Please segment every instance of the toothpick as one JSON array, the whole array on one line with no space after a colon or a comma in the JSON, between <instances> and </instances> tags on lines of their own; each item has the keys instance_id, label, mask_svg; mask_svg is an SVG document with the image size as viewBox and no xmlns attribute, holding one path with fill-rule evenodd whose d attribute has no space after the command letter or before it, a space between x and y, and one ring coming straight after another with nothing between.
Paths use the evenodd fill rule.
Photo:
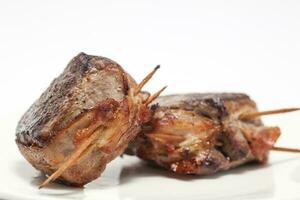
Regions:
<instances>
[{"instance_id":1,"label":"toothpick","mask_svg":"<svg viewBox=\"0 0 300 200\"><path fill-rule=\"evenodd\" d=\"M139 83L135 90L134 94L137 95L148 81L150 80L155 73L160 67L160 65L158 65L151 71L153 72L151 72L142 80L140 84Z\"/></svg>"},{"instance_id":2,"label":"toothpick","mask_svg":"<svg viewBox=\"0 0 300 200\"><path fill-rule=\"evenodd\" d=\"M94 128L90 130L95 132L94 133L82 143L78 149L73 153L71 155L66 161L61 164L59 168L40 185L39 188L40 189L44 187L50 183L52 181L56 180L65 170L71 166L79 159L81 155L88 147L91 143L99 137L99 136L97 133L100 131L93 131L97 128Z\"/></svg>"},{"instance_id":3,"label":"toothpick","mask_svg":"<svg viewBox=\"0 0 300 200\"><path fill-rule=\"evenodd\" d=\"M281 147L274 147L270 150L285 152L300 153L300 149L291 148Z\"/></svg>"},{"instance_id":4,"label":"toothpick","mask_svg":"<svg viewBox=\"0 0 300 200\"><path fill-rule=\"evenodd\" d=\"M239 117L241 119L251 119L261 116L267 115L278 114L292 112L300 110L300 108L285 108L287 109L282 109L267 111L257 112L241 114Z\"/></svg>"},{"instance_id":5,"label":"toothpick","mask_svg":"<svg viewBox=\"0 0 300 200\"><path fill-rule=\"evenodd\" d=\"M164 87L148 98L146 102L145 101L145 105L148 105L156 99L167 87L166 85L165 87Z\"/></svg>"}]
</instances>

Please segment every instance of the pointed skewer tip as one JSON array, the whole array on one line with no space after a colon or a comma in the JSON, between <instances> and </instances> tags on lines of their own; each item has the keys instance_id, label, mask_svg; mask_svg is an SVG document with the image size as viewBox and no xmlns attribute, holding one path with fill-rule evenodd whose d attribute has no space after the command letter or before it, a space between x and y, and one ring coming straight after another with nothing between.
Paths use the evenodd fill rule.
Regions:
<instances>
[{"instance_id":1,"label":"pointed skewer tip","mask_svg":"<svg viewBox=\"0 0 300 200\"><path fill-rule=\"evenodd\" d=\"M157 65L142 81L138 84L134 92L135 96L136 95L141 91L144 86L153 76L160 67L160 65Z\"/></svg>"},{"instance_id":2,"label":"pointed skewer tip","mask_svg":"<svg viewBox=\"0 0 300 200\"><path fill-rule=\"evenodd\" d=\"M278 147L274 146L271 150L276 151L285 152L296 153L300 153L300 149L292 148L282 147Z\"/></svg>"},{"instance_id":3,"label":"pointed skewer tip","mask_svg":"<svg viewBox=\"0 0 300 200\"><path fill-rule=\"evenodd\" d=\"M168 87L166 86L163 87L163 88L158 91L148 98L146 102L145 101L145 105L148 105L152 102L157 98L158 98L163 91Z\"/></svg>"},{"instance_id":4,"label":"pointed skewer tip","mask_svg":"<svg viewBox=\"0 0 300 200\"><path fill-rule=\"evenodd\" d=\"M300 108L287 108L283 109L280 109L267 111L263 111L257 112L247 113L241 114L239 118L242 119L252 119L260 116L269 115L285 113L292 112L300 110Z\"/></svg>"},{"instance_id":5,"label":"pointed skewer tip","mask_svg":"<svg viewBox=\"0 0 300 200\"><path fill-rule=\"evenodd\" d=\"M44 180L42 184L40 184L38 188L39 190L43 188L47 185L48 185L50 181L48 180L48 176L47 179L45 181Z\"/></svg>"}]
</instances>

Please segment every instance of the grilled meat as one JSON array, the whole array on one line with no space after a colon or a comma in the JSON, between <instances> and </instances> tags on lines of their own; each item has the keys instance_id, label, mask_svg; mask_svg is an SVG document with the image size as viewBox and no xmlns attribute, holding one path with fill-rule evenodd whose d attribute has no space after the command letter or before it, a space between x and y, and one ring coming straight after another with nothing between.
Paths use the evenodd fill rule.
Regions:
<instances>
[{"instance_id":1,"label":"grilled meat","mask_svg":"<svg viewBox=\"0 0 300 200\"><path fill-rule=\"evenodd\" d=\"M256 104L247 95L241 94L220 93L220 94L210 93L212 94L196 94L174 95L159 97L152 107L158 107L155 112L153 119L143 127L143 131L127 150L127 154L135 154L142 159L179 174L211 174L223 170L227 170L252 161L265 162L268 157L268 152L276 141L280 134L280 129L276 127L266 127L259 118L243 120L239 117L245 113L250 113L257 112Z\"/></svg>"},{"instance_id":2,"label":"grilled meat","mask_svg":"<svg viewBox=\"0 0 300 200\"><path fill-rule=\"evenodd\" d=\"M23 156L37 169L48 175L50 175L60 168L62 173L58 179L63 183L76 186L81 186L99 177L102 172L105 168L107 163L122 153L129 143L140 131L141 124L147 121L151 113L147 107L142 103L149 95L145 93L134 94L134 89L137 85L135 81L115 62L104 57L92 56L81 53L72 59L62 74L53 81L49 87L31 107L26 112L21 119L18 124L16 132L16 142Z\"/></svg>"}]
</instances>

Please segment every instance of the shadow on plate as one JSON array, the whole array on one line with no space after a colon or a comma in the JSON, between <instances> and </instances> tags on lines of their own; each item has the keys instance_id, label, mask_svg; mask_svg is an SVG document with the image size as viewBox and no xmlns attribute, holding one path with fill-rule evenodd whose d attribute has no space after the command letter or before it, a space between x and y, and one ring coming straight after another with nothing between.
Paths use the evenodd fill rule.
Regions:
<instances>
[{"instance_id":1,"label":"shadow on plate","mask_svg":"<svg viewBox=\"0 0 300 200\"><path fill-rule=\"evenodd\" d=\"M28 182L32 187L37 189L39 194L44 195L56 197L61 197L73 199L82 199L84 196L84 192L83 188L79 188L69 187L61 184L55 183L50 183L46 188L39 190L38 188L40 184L44 181L46 177L45 175L41 173L36 171L29 163L24 160L19 160L17 161L16 161L13 168L13 172L25 182Z\"/></svg>"},{"instance_id":2,"label":"shadow on plate","mask_svg":"<svg viewBox=\"0 0 300 200\"><path fill-rule=\"evenodd\" d=\"M199 184L206 185L206 179L208 183L212 183L213 180L222 177L230 177L224 182L232 183L235 179L240 178L236 183L241 183L238 181L246 181L246 184L253 185L249 188L253 188L255 183L261 184L254 190L249 193L244 193L250 191L241 192L234 194L229 194L228 199L239 199L242 197L252 197L249 199L255 199L258 192L260 197L269 197L273 195L273 177L272 170L264 171L271 165L263 165L252 163L227 171L208 176L190 176L174 174L166 170L163 170L157 167L150 166L146 163L142 161L138 161L130 165L126 164L126 157L122 165L115 168L111 168L111 173L116 175L112 177L108 176L105 182L105 176L89 184L86 189L102 189L104 190L109 187L117 187L126 184L129 186L118 188L120 200L124 197L146 197L134 192L136 189L136 185L131 183L136 179L148 177L161 177L183 181L183 184L200 180ZM75 188L62 185L55 183L51 183L48 187L38 191L38 186L45 180L45 176L41 173L38 173L29 163L24 160L19 160L14 163L12 170L18 177L32 186L38 193L40 195L50 196L54 198L58 198L61 197L69 199L83 199L86 197L84 188ZM150 186L151 187L146 187L141 191L143 194L148 193L149 199L156 196L150 192L153 191L162 190L161 189L163 182L156 182L158 183ZM257 176L253 177L248 180L249 177L244 179L242 175L252 171L258 171L263 176ZM282 160L272 163L272 166L290 162L300 158L296 157ZM221 191L224 183L223 182L219 184L220 188L216 188L216 192ZM160 192L167 194L173 187L169 184L169 190ZM300 176L297 174L294 178L300 183ZM208 195L205 199L219 199ZM111 179L117 179L118 183L111 182ZM201 187L197 189L202 190L206 188ZM263 182L263 191L260 187ZM173 199L181 199L175 196ZM252 198L253 193L256 196ZM120 168L119 172L115 171ZM131 186L135 186L132 189Z\"/></svg>"},{"instance_id":3,"label":"shadow on plate","mask_svg":"<svg viewBox=\"0 0 300 200\"><path fill-rule=\"evenodd\" d=\"M191 200L202 198L212 200L220 200L259 199L266 199L274 197L274 178L272 166L276 166L288 163L300 159L297 157L291 158L283 159L264 165L256 163L250 163L231 170L221 172L211 175L202 176L188 175L178 175L166 170L164 170L141 161L129 166L123 167L120 177L120 184L129 184L136 181L135 179L151 177L163 177L169 179L174 179L178 181L174 182L166 181L158 181L150 186L145 188L141 187L138 188L139 192L133 193L121 188L120 192L120 196L135 199L143 198L144 200L159 199L167 199L169 198L174 200L187 198ZM148 193L146 197L142 194ZM136 186L133 183L132 186Z\"/></svg>"},{"instance_id":4,"label":"shadow on plate","mask_svg":"<svg viewBox=\"0 0 300 200\"><path fill-rule=\"evenodd\" d=\"M222 171L215 174L207 175L186 175L176 174L167 170L163 169L151 164L142 161L140 162L133 164L135 165L127 166L123 167L120 178L120 184L126 184L126 183L131 181L136 178L141 177L163 177L180 180L183 181L192 181L202 179L216 179L220 177L224 176L228 174L234 174L236 175L245 173L249 171L257 170L268 167L268 165L262 165L255 163L250 163L246 165L238 167L234 169L226 171Z\"/></svg>"},{"instance_id":5,"label":"shadow on plate","mask_svg":"<svg viewBox=\"0 0 300 200\"><path fill-rule=\"evenodd\" d=\"M261 165L253 163L239 167L233 170L222 172L207 176L184 175L180 175L148 165L144 162L137 162L136 164L129 166L123 168L120 178L120 184L125 184L132 185L129 183L139 181L134 179L155 177L161 177L169 179L169 180L154 181L156 183L145 187L133 184L131 190L120 188L120 197L131 199L142 199L146 200L157 199L171 199L176 200L188 198L190 200L199 199L220 200L255 199L272 197L274 193L273 174L272 170L265 170L264 169L269 167L266 165ZM240 176L243 174L253 170L264 170L260 174L264 174L263 176L257 175L249 177ZM141 183L147 181L143 179ZM170 179L175 179L173 183ZM230 175L227 179L226 175ZM132 192L133 188L136 192Z\"/></svg>"},{"instance_id":6,"label":"shadow on plate","mask_svg":"<svg viewBox=\"0 0 300 200\"><path fill-rule=\"evenodd\" d=\"M143 161L138 162L132 165L123 167L121 172L120 179L120 184L123 184L129 182L134 179L140 177L152 177L154 176L159 177L163 177L181 180L184 181L190 181L202 179L206 180L211 179L216 179L228 175L238 175L246 173L250 171L254 171L267 168L273 166L283 164L300 158L296 157L294 158L290 158L274 162L271 164L261 164L253 162L254 163L249 163L227 171L222 171L215 174L207 175L186 175L176 174L167 170L151 164L147 163ZM300 175L299 178L300 181Z\"/></svg>"}]
</instances>

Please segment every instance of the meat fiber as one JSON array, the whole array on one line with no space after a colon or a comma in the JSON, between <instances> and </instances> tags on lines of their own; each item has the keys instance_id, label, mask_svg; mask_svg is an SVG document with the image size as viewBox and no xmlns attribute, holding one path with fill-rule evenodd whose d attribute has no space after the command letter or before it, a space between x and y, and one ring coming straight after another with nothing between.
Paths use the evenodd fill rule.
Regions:
<instances>
[{"instance_id":1,"label":"meat fiber","mask_svg":"<svg viewBox=\"0 0 300 200\"><path fill-rule=\"evenodd\" d=\"M263 162L267 160L269 151L273 146L280 134L280 129L276 127L266 127L259 118L249 119L241 119L241 114L257 112L256 104L248 96L243 94L215 93L209 94L192 94L164 96L160 97L154 102L153 107L157 107L153 119L143 127L143 131L127 150L127 154L135 154L142 159L179 174L196 174L201 175L214 173L218 171L225 170L239 166L245 163L254 161Z\"/></svg>"},{"instance_id":2,"label":"meat fiber","mask_svg":"<svg viewBox=\"0 0 300 200\"><path fill-rule=\"evenodd\" d=\"M147 121L151 113L149 109L143 103L149 95L145 93L141 93L135 94L134 90L137 85L135 81L115 62L107 58L96 56L92 56L81 53L72 59L62 74L56 78L40 97L29 109L23 116L19 122L16 131L16 142L23 156L37 169L49 176L60 168L69 165L59 176L58 180L66 184L77 186L81 186L99 177L105 168L107 163L122 153L129 143L140 131L141 124Z\"/></svg>"}]
</instances>

